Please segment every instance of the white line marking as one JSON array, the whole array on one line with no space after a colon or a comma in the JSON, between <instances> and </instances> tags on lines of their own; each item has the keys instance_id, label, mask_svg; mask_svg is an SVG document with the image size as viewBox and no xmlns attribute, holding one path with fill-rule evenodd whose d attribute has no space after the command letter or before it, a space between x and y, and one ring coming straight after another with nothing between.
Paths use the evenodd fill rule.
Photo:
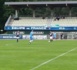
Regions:
<instances>
[{"instance_id":1,"label":"white line marking","mask_svg":"<svg viewBox=\"0 0 77 70\"><path fill-rule=\"evenodd\" d=\"M55 57L47 61L42 63L35 67L29 70L34 70L50 62L66 54L70 52L75 50L77 48L74 48L66 52L61 54L61 55Z\"/></svg>"}]
</instances>

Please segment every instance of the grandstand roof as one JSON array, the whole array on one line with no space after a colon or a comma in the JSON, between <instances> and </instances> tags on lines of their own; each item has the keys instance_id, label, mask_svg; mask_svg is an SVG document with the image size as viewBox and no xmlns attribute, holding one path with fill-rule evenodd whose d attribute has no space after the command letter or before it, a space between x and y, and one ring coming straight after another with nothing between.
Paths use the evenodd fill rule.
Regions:
<instances>
[{"instance_id":1,"label":"grandstand roof","mask_svg":"<svg viewBox=\"0 0 77 70\"><path fill-rule=\"evenodd\" d=\"M30 6L40 7L43 6L56 7L67 7L65 6L72 7L77 7L77 1L41 1L39 2L5 2L5 5L14 6L20 7L27 6L25 7Z\"/></svg>"}]
</instances>

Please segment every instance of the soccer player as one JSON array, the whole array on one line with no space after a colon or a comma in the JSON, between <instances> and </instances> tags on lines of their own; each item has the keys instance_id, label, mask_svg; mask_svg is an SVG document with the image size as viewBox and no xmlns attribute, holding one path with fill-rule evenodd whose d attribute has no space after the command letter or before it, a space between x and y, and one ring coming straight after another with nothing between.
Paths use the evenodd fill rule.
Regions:
<instances>
[{"instance_id":1,"label":"soccer player","mask_svg":"<svg viewBox=\"0 0 77 70\"><path fill-rule=\"evenodd\" d=\"M53 41L53 34L50 30L50 38L49 42Z\"/></svg>"},{"instance_id":2,"label":"soccer player","mask_svg":"<svg viewBox=\"0 0 77 70\"><path fill-rule=\"evenodd\" d=\"M53 36L54 41L56 38L56 33L54 31Z\"/></svg>"},{"instance_id":3,"label":"soccer player","mask_svg":"<svg viewBox=\"0 0 77 70\"><path fill-rule=\"evenodd\" d=\"M33 29L30 33L30 44L33 40Z\"/></svg>"},{"instance_id":4,"label":"soccer player","mask_svg":"<svg viewBox=\"0 0 77 70\"><path fill-rule=\"evenodd\" d=\"M19 40L20 32L18 30L16 33L17 43Z\"/></svg>"}]
</instances>

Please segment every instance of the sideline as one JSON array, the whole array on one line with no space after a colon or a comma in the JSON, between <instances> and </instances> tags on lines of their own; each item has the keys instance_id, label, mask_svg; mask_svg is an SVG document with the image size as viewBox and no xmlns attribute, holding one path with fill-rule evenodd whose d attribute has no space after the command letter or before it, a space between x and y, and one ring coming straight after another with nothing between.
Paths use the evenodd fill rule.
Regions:
<instances>
[{"instance_id":1,"label":"sideline","mask_svg":"<svg viewBox=\"0 0 77 70\"><path fill-rule=\"evenodd\" d=\"M58 58L68 53L77 49L77 47L74 48L64 53L60 54L60 55L53 58L40 64L29 70L34 70L50 62L57 59Z\"/></svg>"}]
</instances>

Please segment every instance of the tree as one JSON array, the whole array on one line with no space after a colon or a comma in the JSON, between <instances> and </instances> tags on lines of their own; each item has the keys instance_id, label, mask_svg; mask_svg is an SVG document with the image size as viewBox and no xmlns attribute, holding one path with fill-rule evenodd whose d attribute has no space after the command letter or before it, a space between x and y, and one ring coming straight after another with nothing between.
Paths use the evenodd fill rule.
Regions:
<instances>
[{"instance_id":1,"label":"tree","mask_svg":"<svg viewBox=\"0 0 77 70\"><path fill-rule=\"evenodd\" d=\"M4 23L4 16L3 18L4 11L4 7L3 9L4 5L4 0L0 0L0 30L3 29Z\"/></svg>"}]
</instances>

